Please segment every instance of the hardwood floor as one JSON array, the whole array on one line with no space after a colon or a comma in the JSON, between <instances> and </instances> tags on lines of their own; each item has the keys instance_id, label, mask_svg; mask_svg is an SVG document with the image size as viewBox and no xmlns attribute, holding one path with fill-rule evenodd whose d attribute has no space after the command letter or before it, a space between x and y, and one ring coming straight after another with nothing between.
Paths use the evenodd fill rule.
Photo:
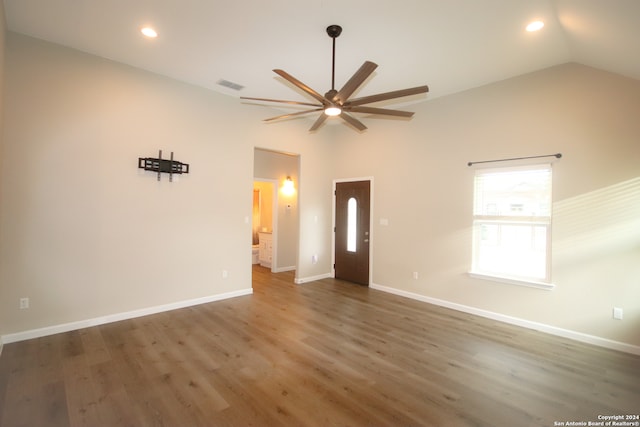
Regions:
<instances>
[{"instance_id":1,"label":"hardwood floor","mask_svg":"<svg viewBox=\"0 0 640 427\"><path fill-rule=\"evenodd\" d=\"M640 358L512 326L330 279L295 286L292 273L271 274L267 269L255 267L253 295L6 345L0 358L0 426L544 426L555 426L572 421L597 422L599 415L636 415L640 413Z\"/></svg>"}]
</instances>

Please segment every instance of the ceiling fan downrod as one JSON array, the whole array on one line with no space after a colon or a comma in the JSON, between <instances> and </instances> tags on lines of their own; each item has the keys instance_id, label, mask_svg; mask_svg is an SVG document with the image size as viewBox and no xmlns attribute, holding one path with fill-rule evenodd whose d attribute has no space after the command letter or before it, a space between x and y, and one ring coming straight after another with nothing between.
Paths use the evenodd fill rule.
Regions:
<instances>
[{"instance_id":1,"label":"ceiling fan downrod","mask_svg":"<svg viewBox=\"0 0 640 427\"><path fill-rule=\"evenodd\" d=\"M338 25L331 25L326 28L327 33L332 39L333 48L332 49L332 73L331 90L327 93L326 98L332 99L337 92L335 89L335 60L336 42L336 38L340 35L342 31L342 27ZM331 94L331 96L327 95Z\"/></svg>"}]
</instances>

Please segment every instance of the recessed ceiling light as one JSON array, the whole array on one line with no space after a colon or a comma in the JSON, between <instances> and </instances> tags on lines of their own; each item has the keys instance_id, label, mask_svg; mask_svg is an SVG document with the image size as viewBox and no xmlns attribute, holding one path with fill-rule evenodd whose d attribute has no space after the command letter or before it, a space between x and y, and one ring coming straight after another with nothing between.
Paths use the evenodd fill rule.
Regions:
<instances>
[{"instance_id":1,"label":"recessed ceiling light","mask_svg":"<svg viewBox=\"0 0 640 427\"><path fill-rule=\"evenodd\" d=\"M543 28L544 27L544 23L541 21L534 21L527 25L526 30L529 32L534 32L539 30Z\"/></svg>"},{"instance_id":2,"label":"recessed ceiling light","mask_svg":"<svg viewBox=\"0 0 640 427\"><path fill-rule=\"evenodd\" d=\"M153 28L149 27L143 27L140 31L142 32L141 33L147 37L152 38L156 38L158 35L156 31Z\"/></svg>"}]
</instances>

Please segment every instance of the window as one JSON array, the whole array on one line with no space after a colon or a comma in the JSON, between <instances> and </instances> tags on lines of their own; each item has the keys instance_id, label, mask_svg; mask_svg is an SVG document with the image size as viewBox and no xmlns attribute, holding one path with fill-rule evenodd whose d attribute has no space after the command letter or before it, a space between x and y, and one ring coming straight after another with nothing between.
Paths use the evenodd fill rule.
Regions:
<instances>
[{"instance_id":1,"label":"window","mask_svg":"<svg viewBox=\"0 0 640 427\"><path fill-rule=\"evenodd\" d=\"M550 288L550 282L551 200L552 173L550 164L532 166L496 169L478 169L475 176L473 232L473 247L472 274L503 279L512 282Z\"/></svg>"},{"instance_id":2,"label":"window","mask_svg":"<svg viewBox=\"0 0 640 427\"><path fill-rule=\"evenodd\" d=\"M357 219L357 202L355 198L351 197L348 201L347 210L347 214L348 218L347 223L347 252L356 252L356 241Z\"/></svg>"}]
</instances>

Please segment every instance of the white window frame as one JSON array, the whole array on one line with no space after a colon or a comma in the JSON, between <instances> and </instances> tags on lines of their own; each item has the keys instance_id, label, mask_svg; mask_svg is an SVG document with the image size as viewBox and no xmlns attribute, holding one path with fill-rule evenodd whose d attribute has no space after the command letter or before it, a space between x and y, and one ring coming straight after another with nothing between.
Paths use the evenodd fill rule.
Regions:
<instances>
[{"instance_id":1,"label":"white window frame","mask_svg":"<svg viewBox=\"0 0 640 427\"><path fill-rule=\"evenodd\" d=\"M471 277L549 290L555 287L551 282L551 229L552 223L551 200L553 182L553 176L551 164L536 164L534 165L485 169L477 169L474 178L474 210L472 231L473 229L472 265L470 273ZM509 225L537 227L545 227L545 277L536 277L514 274L509 274L504 271L492 270L484 270L479 267L481 236L483 226L510 226ZM550 174L549 191L547 195L549 199L549 207L548 214L542 214L533 216L511 215L498 212L494 215L489 215L485 212L478 214L476 205L478 197L476 183L478 177L482 175L523 171L541 170L548 169ZM504 199L509 204L514 206L514 202Z\"/></svg>"}]
</instances>

